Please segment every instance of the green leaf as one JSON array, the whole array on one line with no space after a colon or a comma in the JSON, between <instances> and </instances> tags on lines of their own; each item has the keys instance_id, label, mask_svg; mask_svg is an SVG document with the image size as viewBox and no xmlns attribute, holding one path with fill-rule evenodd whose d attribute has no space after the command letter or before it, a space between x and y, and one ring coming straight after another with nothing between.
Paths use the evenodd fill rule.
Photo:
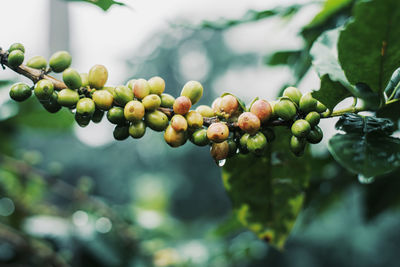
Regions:
<instances>
[{"instance_id":1,"label":"green leaf","mask_svg":"<svg viewBox=\"0 0 400 267\"><path fill-rule=\"evenodd\" d=\"M379 93L383 91L393 72L398 67L400 60L400 2L397 0L378 0L368 1L364 0L357 3L354 12L354 18L341 33L338 42L339 60L348 80L353 84L360 83L364 83L370 86L374 92Z\"/></svg>"},{"instance_id":2,"label":"green leaf","mask_svg":"<svg viewBox=\"0 0 400 267\"><path fill-rule=\"evenodd\" d=\"M309 28L316 27L324 23L339 11L348 6L354 1L352 0L326 0L321 10L311 21L305 28Z\"/></svg>"},{"instance_id":3,"label":"green leaf","mask_svg":"<svg viewBox=\"0 0 400 267\"><path fill-rule=\"evenodd\" d=\"M388 97L389 97L393 94L391 93L396 93L396 90L397 92L400 85L400 68L397 68L393 73L385 89L385 91Z\"/></svg>"},{"instance_id":4,"label":"green leaf","mask_svg":"<svg viewBox=\"0 0 400 267\"><path fill-rule=\"evenodd\" d=\"M376 115L379 117L386 118L388 118L394 121L396 121L400 119L400 101L398 101L396 102L385 106L377 111Z\"/></svg>"},{"instance_id":5,"label":"green leaf","mask_svg":"<svg viewBox=\"0 0 400 267\"><path fill-rule=\"evenodd\" d=\"M222 94L221 97L225 96L226 95L230 95L234 96L237 100L241 109L244 111L247 111L245 102L236 96L230 93L226 92Z\"/></svg>"},{"instance_id":6,"label":"green leaf","mask_svg":"<svg viewBox=\"0 0 400 267\"><path fill-rule=\"evenodd\" d=\"M122 6L126 4L112 0L67 0L65 1L76 2L87 2L95 5L99 7L105 11L106 11L113 5L120 5Z\"/></svg>"},{"instance_id":7,"label":"green leaf","mask_svg":"<svg viewBox=\"0 0 400 267\"><path fill-rule=\"evenodd\" d=\"M310 170L308 153L300 159L293 156L289 149L289 140L290 136L286 128L282 127L275 127L276 135L281 137L269 145L267 153L264 157L258 157L251 154L245 155L239 155L227 160L225 167L224 165L222 176L225 187L232 201L234 211L239 221L246 227L256 233L259 237L268 241L275 247L282 249L286 240L292 229L295 221L302 207L304 199L304 191L308 185Z\"/></svg>"},{"instance_id":8,"label":"green leaf","mask_svg":"<svg viewBox=\"0 0 400 267\"><path fill-rule=\"evenodd\" d=\"M331 80L328 74L326 74L321 77L321 81L320 88L318 91L313 91L312 94L313 97L318 100L325 105L328 109L333 110L336 105L343 100L348 97L351 96L350 92L339 82L335 81L335 82Z\"/></svg>"},{"instance_id":9,"label":"green leaf","mask_svg":"<svg viewBox=\"0 0 400 267\"><path fill-rule=\"evenodd\" d=\"M281 65L288 65L295 64L300 57L302 52L303 51L295 50L291 50L289 51L280 51L276 52L270 56L265 58L264 60L265 64L272 66Z\"/></svg>"},{"instance_id":10,"label":"green leaf","mask_svg":"<svg viewBox=\"0 0 400 267\"><path fill-rule=\"evenodd\" d=\"M349 113L341 116L335 126L337 130L341 130L347 133L356 133L362 135L366 135L371 134L389 136L393 133L395 129L394 125L392 121L388 119L379 118L368 116L362 116L355 114Z\"/></svg>"}]
</instances>

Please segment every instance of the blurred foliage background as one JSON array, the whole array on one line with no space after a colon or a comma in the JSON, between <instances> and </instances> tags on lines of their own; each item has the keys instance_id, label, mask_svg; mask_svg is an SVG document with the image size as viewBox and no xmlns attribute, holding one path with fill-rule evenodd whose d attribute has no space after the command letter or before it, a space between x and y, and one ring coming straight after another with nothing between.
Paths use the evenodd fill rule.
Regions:
<instances>
[{"instance_id":1,"label":"blurred foliage background","mask_svg":"<svg viewBox=\"0 0 400 267\"><path fill-rule=\"evenodd\" d=\"M300 266L396 266L398 262L400 214L397 209L399 202L399 171L368 184L359 183L356 175L348 173L333 160L323 144L312 149L312 180L306 195L306 204L299 217L283 251L278 251L241 226L232 215L231 203L222 184L220 168L211 159L208 148L200 148L189 144L174 150L164 143L161 134L148 131L142 140L112 141L112 130L106 123L81 129L73 123L73 115L67 109L55 114L48 114L33 98L20 106L8 100L8 86L21 77L5 75L0 77L0 266ZM184 82L190 79L200 80L206 89L200 104L210 104L214 98L224 91L231 91L248 102L256 96L274 99L286 85L297 85L303 91L318 88L315 71L311 69L310 47L322 32L340 26L350 17L354 0L329 0L325 1L285 1L268 5L267 9L249 10L238 17L208 21L194 24L187 21L184 16L154 31L123 59L117 60L129 70L121 82L125 82L131 78L159 75L166 80L168 93L178 95ZM53 25L60 25L67 33L70 21L64 3L54 0L48 2L52 12ZM257 37L266 33L270 42L268 49L241 51L231 44L247 38L257 41ZM66 34L54 34L61 28L49 28L50 50L67 49L70 36ZM324 123L328 133L336 121L332 119ZM105 10L114 1L103 1ZM127 7L119 6L112 7L108 12ZM98 8L86 3L89 8ZM112 55L113 51L103 51Z\"/></svg>"}]
</instances>

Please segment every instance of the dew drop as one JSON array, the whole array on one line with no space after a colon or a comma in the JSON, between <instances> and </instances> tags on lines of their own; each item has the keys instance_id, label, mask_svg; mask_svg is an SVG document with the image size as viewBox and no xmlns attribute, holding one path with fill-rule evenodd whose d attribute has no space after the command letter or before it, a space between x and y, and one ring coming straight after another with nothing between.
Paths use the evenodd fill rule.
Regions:
<instances>
[{"instance_id":1,"label":"dew drop","mask_svg":"<svg viewBox=\"0 0 400 267\"><path fill-rule=\"evenodd\" d=\"M240 149L238 147L236 150L236 154L240 153Z\"/></svg>"},{"instance_id":2,"label":"dew drop","mask_svg":"<svg viewBox=\"0 0 400 267\"><path fill-rule=\"evenodd\" d=\"M374 182L375 181L375 177L365 177L364 175L360 174L358 176L358 181L362 184L370 184Z\"/></svg>"},{"instance_id":3,"label":"dew drop","mask_svg":"<svg viewBox=\"0 0 400 267\"><path fill-rule=\"evenodd\" d=\"M226 161L226 159L225 159L218 161L218 165L219 167L223 167L225 165Z\"/></svg>"}]
</instances>

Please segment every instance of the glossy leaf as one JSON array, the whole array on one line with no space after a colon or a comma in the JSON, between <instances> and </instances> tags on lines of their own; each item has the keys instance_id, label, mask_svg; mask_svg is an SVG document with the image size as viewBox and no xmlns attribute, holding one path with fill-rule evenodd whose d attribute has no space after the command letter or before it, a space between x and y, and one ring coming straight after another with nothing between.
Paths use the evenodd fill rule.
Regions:
<instances>
[{"instance_id":1,"label":"glossy leaf","mask_svg":"<svg viewBox=\"0 0 400 267\"><path fill-rule=\"evenodd\" d=\"M276 52L270 56L265 58L265 64L272 66L280 65L284 65L289 64L287 65L294 64L298 60L301 55L301 51L297 50L291 50L287 51L280 51Z\"/></svg>"},{"instance_id":2,"label":"glossy leaf","mask_svg":"<svg viewBox=\"0 0 400 267\"><path fill-rule=\"evenodd\" d=\"M338 121L335 126L337 130L341 130L347 133L355 133L363 135L364 134L373 134L380 135L389 136L393 133L395 129L394 125L392 121L388 119L379 118L368 116L362 116L355 114L350 113L342 116Z\"/></svg>"},{"instance_id":3,"label":"glossy leaf","mask_svg":"<svg viewBox=\"0 0 400 267\"><path fill-rule=\"evenodd\" d=\"M334 15L339 11L344 8L350 5L353 1L354 0L326 0L323 5L322 9L321 10L311 21L305 28L310 28L318 26L322 24L327 21L330 17Z\"/></svg>"},{"instance_id":4,"label":"glossy leaf","mask_svg":"<svg viewBox=\"0 0 400 267\"><path fill-rule=\"evenodd\" d=\"M393 72L393 73L385 89L385 91L388 97L390 97L394 91L394 90L398 91L398 89L397 89L400 85L400 67Z\"/></svg>"},{"instance_id":5,"label":"glossy leaf","mask_svg":"<svg viewBox=\"0 0 400 267\"><path fill-rule=\"evenodd\" d=\"M331 80L328 74L326 74L321 77L320 89L317 91L313 91L312 94L313 97L321 102L328 108L332 111L336 105L343 100L348 97L351 96L350 92L339 82Z\"/></svg>"},{"instance_id":6,"label":"glossy leaf","mask_svg":"<svg viewBox=\"0 0 400 267\"><path fill-rule=\"evenodd\" d=\"M99 7L105 11L106 11L113 5L118 5L122 6L126 4L117 1L111 0L95 0L97 1L89 0L67 0L65 1L76 2L85 2L93 4Z\"/></svg>"}]
</instances>

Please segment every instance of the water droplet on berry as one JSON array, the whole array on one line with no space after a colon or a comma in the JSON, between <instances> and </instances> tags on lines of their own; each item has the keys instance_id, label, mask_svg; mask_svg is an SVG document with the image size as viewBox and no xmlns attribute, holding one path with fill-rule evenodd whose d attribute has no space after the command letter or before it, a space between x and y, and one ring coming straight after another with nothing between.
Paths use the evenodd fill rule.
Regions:
<instances>
[{"instance_id":1,"label":"water droplet on berry","mask_svg":"<svg viewBox=\"0 0 400 267\"><path fill-rule=\"evenodd\" d=\"M358 176L358 181L362 184L370 184L374 182L375 181L375 177L365 177L364 175L360 174Z\"/></svg>"},{"instance_id":2,"label":"water droplet on berry","mask_svg":"<svg viewBox=\"0 0 400 267\"><path fill-rule=\"evenodd\" d=\"M219 167L223 167L225 165L226 161L226 159L222 159L224 160L219 160L217 164L218 164Z\"/></svg>"}]
</instances>

